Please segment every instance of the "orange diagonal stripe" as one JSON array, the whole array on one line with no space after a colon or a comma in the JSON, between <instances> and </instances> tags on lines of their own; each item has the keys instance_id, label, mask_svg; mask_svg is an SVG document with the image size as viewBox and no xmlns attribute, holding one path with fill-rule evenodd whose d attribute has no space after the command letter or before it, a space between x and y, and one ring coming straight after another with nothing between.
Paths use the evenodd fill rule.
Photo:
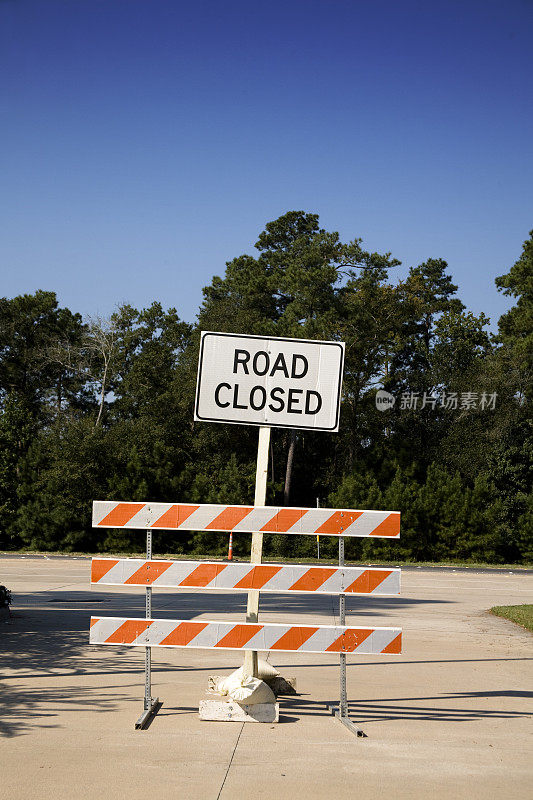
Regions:
<instances>
[{"instance_id":1,"label":"orange diagonal stripe","mask_svg":"<svg viewBox=\"0 0 533 800\"><path fill-rule=\"evenodd\" d=\"M402 634L400 633L381 651L382 653L399 654L402 652Z\"/></svg>"},{"instance_id":2,"label":"orange diagonal stripe","mask_svg":"<svg viewBox=\"0 0 533 800\"><path fill-rule=\"evenodd\" d=\"M235 584L234 588L243 589L260 589L275 575L281 570L281 567L270 566L266 565L260 565L252 568L239 582Z\"/></svg>"},{"instance_id":3,"label":"orange diagonal stripe","mask_svg":"<svg viewBox=\"0 0 533 800\"><path fill-rule=\"evenodd\" d=\"M325 652L352 652L368 638L373 631L373 629L347 629L344 634L342 634L327 648Z\"/></svg>"},{"instance_id":4,"label":"orange diagonal stripe","mask_svg":"<svg viewBox=\"0 0 533 800\"><path fill-rule=\"evenodd\" d=\"M311 568L304 573L290 588L290 590L299 591L315 591L330 577L336 572L336 568Z\"/></svg>"},{"instance_id":5,"label":"orange diagonal stripe","mask_svg":"<svg viewBox=\"0 0 533 800\"><path fill-rule=\"evenodd\" d=\"M185 578L180 582L179 586L199 587L197 588L204 587L210 583L216 576L226 568L227 564L200 564Z\"/></svg>"},{"instance_id":6,"label":"orange diagonal stripe","mask_svg":"<svg viewBox=\"0 0 533 800\"><path fill-rule=\"evenodd\" d=\"M141 509L145 507L146 503L118 503L106 516L106 517L99 522L97 526L112 527L124 527Z\"/></svg>"},{"instance_id":7,"label":"orange diagonal stripe","mask_svg":"<svg viewBox=\"0 0 533 800\"><path fill-rule=\"evenodd\" d=\"M147 561L127 579L123 584L142 585L149 585L157 578L165 572L172 564L172 562L158 561Z\"/></svg>"},{"instance_id":8,"label":"orange diagonal stripe","mask_svg":"<svg viewBox=\"0 0 533 800\"><path fill-rule=\"evenodd\" d=\"M335 511L316 531L317 534L339 534L346 530L352 523L360 517L363 512Z\"/></svg>"},{"instance_id":9,"label":"orange diagonal stripe","mask_svg":"<svg viewBox=\"0 0 533 800\"><path fill-rule=\"evenodd\" d=\"M90 628L92 628L94 624L96 624L99 620L99 618L97 618L91 617L90 622Z\"/></svg>"},{"instance_id":10,"label":"orange diagonal stripe","mask_svg":"<svg viewBox=\"0 0 533 800\"><path fill-rule=\"evenodd\" d=\"M299 520L307 513L307 509L299 509L285 508L279 510L261 529L261 531L270 532L286 532Z\"/></svg>"},{"instance_id":11,"label":"orange diagonal stripe","mask_svg":"<svg viewBox=\"0 0 533 800\"><path fill-rule=\"evenodd\" d=\"M208 623L194 622L182 622L166 637L159 643L162 645L166 645L185 646L206 627Z\"/></svg>"},{"instance_id":12,"label":"orange diagonal stripe","mask_svg":"<svg viewBox=\"0 0 533 800\"><path fill-rule=\"evenodd\" d=\"M292 626L280 639L270 646L270 650L285 650L296 651L319 629L316 627L304 627Z\"/></svg>"},{"instance_id":13,"label":"orange diagonal stripe","mask_svg":"<svg viewBox=\"0 0 533 800\"><path fill-rule=\"evenodd\" d=\"M379 524L372 532L372 536L389 537L397 537L400 533L400 513L390 513L388 517Z\"/></svg>"},{"instance_id":14,"label":"orange diagonal stripe","mask_svg":"<svg viewBox=\"0 0 533 800\"><path fill-rule=\"evenodd\" d=\"M151 526L153 528L171 528L173 529L177 527L178 515L178 506L174 504L157 519Z\"/></svg>"},{"instance_id":15,"label":"orange diagonal stripe","mask_svg":"<svg viewBox=\"0 0 533 800\"><path fill-rule=\"evenodd\" d=\"M192 505L178 504L178 519L177 523L178 527L184 524L190 515L191 516L199 507L199 505Z\"/></svg>"},{"instance_id":16,"label":"orange diagonal stripe","mask_svg":"<svg viewBox=\"0 0 533 800\"><path fill-rule=\"evenodd\" d=\"M225 530L230 531L250 513L252 509L251 507L235 506L229 506L216 516L214 520L205 526L205 530L212 529Z\"/></svg>"},{"instance_id":17,"label":"orange diagonal stripe","mask_svg":"<svg viewBox=\"0 0 533 800\"><path fill-rule=\"evenodd\" d=\"M217 647L238 648L243 647L251 638L263 628L263 625L244 624L242 625L236 625L218 642L213 646Z\"/></svg>"},{"instance_id":18,"label":"orange diagonal stripe","mask_svg":"<svg viewBox=\"0 0 533 800\"><path fill-rule=\"evenodd\" d=\"M174 504L159 518L153 523L151 527L158 528L175 529L185 522L188 517L195 511L198 509L198 505L186 505Z\"/></svg>"},{"instance_id":19,"label":"orange diagonal stripe","mask_svg":"<svg viewBox=\"0 0 533 800\"><path fill-rule=\"evenodd\" d=\"M130 644L152 624L152 620L133 620L127 620L112 634L105 640L107 643Z\"/></svg>"},{"instance_id":20,"label":"orange diagonal stripe","mask_svg":"<svg viewBox=\"0 0 533 800\"><path fill-rule=\"evenodd\" d=\"M113 559L92 559L91 568L91 583L95 583L102 579L112 567L113 567L120 561Z\"/></svg>"},{"instance_id":21,"label":"orange diagonal stripe","mask_svg":"<svg viewBox=\"0 0 533 800\"><path fill-rule=\"evenodd\" d=\"M351 593L371 593L391 574L392 570L366 570L346 588L344 592Z\"/></svg>"}]
</instances>

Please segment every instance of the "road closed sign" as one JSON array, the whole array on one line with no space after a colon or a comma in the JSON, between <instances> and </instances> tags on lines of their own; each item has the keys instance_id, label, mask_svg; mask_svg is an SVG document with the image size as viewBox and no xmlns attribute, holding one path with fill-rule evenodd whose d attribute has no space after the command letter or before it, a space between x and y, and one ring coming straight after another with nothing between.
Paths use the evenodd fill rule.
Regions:
<instances>
[{"instance_id":1,"label":"road closed sign","mask_svg":"<svg viewBox=\"0 0 533 800\"><path fill-rule=\"evenodd\" d=\"M195 420L202 421L329 431L337 431L339 426L340 397L344 362L344 343L209 332L202 332L195 404Z\"/></svg>"}]
</instances>

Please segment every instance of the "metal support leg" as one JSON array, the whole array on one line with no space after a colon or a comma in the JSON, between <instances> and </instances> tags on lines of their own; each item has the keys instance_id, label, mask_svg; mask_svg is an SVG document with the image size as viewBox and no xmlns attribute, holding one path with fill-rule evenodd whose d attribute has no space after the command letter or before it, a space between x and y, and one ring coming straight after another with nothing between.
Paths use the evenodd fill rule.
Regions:
<instances>
[{"instance_id":1,"label":"metal support leg","mask_svg":"<svg viewBox=\"0 0 533 800\"><path fill-rule=\"evenodd\" d=\"M340 653L340 694L339 713L342 718L347 717L347 693L346 670L346 653ZM345 594L339 594L339 624L344 627L346 623L346 617L345 612L346 608L345 603ZM339 537L339 566L344 566L344 537Z\"/></svg>"},{"instance_id":2,"label":"metal support leg","mask_svg":"<svg viewBox=\"0 0 533 800\"><path fill-rule=\"evenodd\" d=\"M152 717L160 707L159 698L151 698L151 647L146 645L145 652L145 682L144 711L135 724L135 729L141 729L145 728ZM151 619L152 613L152 588L147 586L146 589L146 619ZM152 558L152 530L147 528L146 535L146 557L148 561Z\"/></svg>"},{"instance_id":3,"label":"metal support leg","mask_svg":"<svg viewBox=\"0 0 533 800\"><path fill-rule=\"evenodd\" d=\"M346 653L340 653L340 699L338 707L334 705L329 706L331 713L346 727L355 735L359 737L364 737L367 735L349 719L348 712L347 689L346 664ZM346 623L345 614L346 609L345 602L345 594L339 594L339 624L344 627ZM344 538L342 535L339 539L339 567L344 567Z\"/></svg>"}]
</instances>

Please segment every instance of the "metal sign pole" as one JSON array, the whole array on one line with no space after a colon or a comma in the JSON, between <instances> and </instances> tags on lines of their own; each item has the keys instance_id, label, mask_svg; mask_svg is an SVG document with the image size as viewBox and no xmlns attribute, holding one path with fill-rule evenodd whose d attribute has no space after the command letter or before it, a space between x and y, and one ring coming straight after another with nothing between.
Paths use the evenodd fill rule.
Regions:
<instances>
[{"instance_id":1,"label":"metal sign pole","mask_svg":"<svg viewBox=\"0 0 533 800\"><path fill-rule=\"evenodd\" d=\"M339 712L342 718L347 718L347 696L346 673L346 653L340 653L340 699ZM345 627L345 593L339 594L339 624ZM344 536L339 537L339 567L344 567Z\"/></svg>"},{"instance_id":2,"label":"metal sign pole","mask_svg":"<svg viewBox=\"0 0 533 800\"><path fill-rule=\"evenodd\" d=\"M151 718L157 711L159 707L159 698L151 698L151 647L146 645L145 652L145 682L144 711L135 724L135 729L141 729L145 728ZM152 587L146 586L146 619L151 619L152 615ZM146 529L146 560L152 560L152 529Z\"/></svg>"},{"instance_id":3,"label":"metal sign pole","mask_svg":"<svg viewBox=\"0 0 533 800\"><path fill-rule=\"evenodd\" d=\"M317 543L317 560L321 559L320 558L320 538L318 534L317 535L316 539ZM318 508L320 507L319 503L319 499L317 496L316 501L316 507Z\"/></svg>"},{"instance_id":4,"label":"metal sign pole","mask_svg":"<svg viewBox=\"0 0 533 800\"><path fill-rule=\"evenodd\" d=\"M255 498L254 506L264 506L266 501L266 495L268 468L268 460L270 444L270 427L262 425L259 430L257 462L256 471ZM259 608L259 591L253 590L248 593L246 622L257 623ZM263 532L252 532L251 556L250 560L251 564L260 564L262 560ZM258 677L257 651L246 651L244 661L245 672L252 677Z\"/></svg>"},{"instance_id":5,"label":"metal sign pole","mask_svg":"<svg viewBox=\"0 0 533 800\"><path fill-rule=\"evenodd\" d=\"M364 737L367 735L349 719L348 712L347 689L346 662L346 653L340 653L340 697L338 706L333 704L329 706L331 713L346 727L355 735L359 737ZM344 627L346 623L346 595L343 593L339 593L339 625ZM345 539L340 535L338 548L339 554L339 568L345 567ZM343 589L345 588L343 576Z\"/></svg>"},{"instance_id":6,"label":"metal sign pole","mask_svg":"<svg viewBox=\"0 0 533 800\"><path fill-rule=\"evenodd\" d=\"M145 649L145 687L144 710L150 709L151 703L151 647L147 646ZM152 615L151 601L152 599L152 587L146 587L146 619L151 619ZM146 532L146 556L147 560L151 560L152 556L152 532L150 528Z\"/></svg>"}]
</instances>

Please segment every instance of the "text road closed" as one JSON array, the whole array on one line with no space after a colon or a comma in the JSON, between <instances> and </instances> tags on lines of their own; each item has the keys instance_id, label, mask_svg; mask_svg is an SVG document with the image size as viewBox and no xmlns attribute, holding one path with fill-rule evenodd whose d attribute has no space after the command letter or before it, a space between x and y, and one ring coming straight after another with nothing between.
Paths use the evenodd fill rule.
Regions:
<instances>
[{"instance_id":1,"label":"text road closed","mask_svg":"<svg viewBox=\"0 0 533 800\"><path fill-rule=\"evenodd\" d=\"M202 332L195 409L195 420L331 431L338 431L340 398L345 344L337 342L325 342L206 332Z\"/></svg>"}]
</instances>

